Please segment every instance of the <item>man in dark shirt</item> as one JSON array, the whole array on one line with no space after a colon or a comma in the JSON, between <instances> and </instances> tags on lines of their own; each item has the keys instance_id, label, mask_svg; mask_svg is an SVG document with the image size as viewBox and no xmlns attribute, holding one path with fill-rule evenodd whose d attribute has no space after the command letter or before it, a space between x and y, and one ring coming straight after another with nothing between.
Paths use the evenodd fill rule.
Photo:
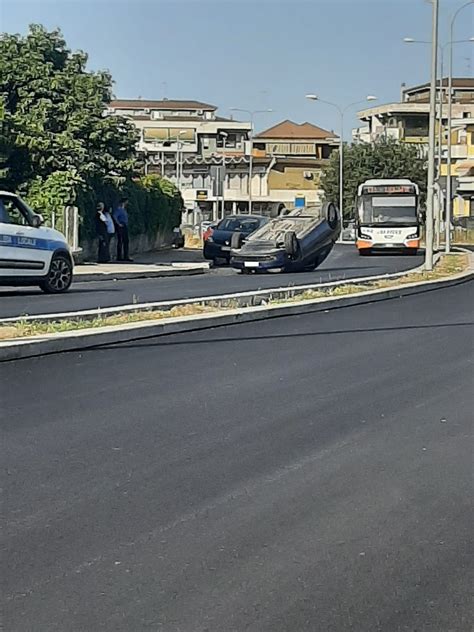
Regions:
<instances>
[{"instance_id":1,"label":"man in dark shirt","mask_svg":"<svg viewBox=\"0 0 474 632\"><path fill-rule=\"evenodd\" d=\"M129 262L133 261L129 256L129 245L128 226L129 220L127 210L128 202L128 198L121 198L118 206L113 213L113 218L117 228L117 261L125 261Z\"/></svg>"}]
</instances>

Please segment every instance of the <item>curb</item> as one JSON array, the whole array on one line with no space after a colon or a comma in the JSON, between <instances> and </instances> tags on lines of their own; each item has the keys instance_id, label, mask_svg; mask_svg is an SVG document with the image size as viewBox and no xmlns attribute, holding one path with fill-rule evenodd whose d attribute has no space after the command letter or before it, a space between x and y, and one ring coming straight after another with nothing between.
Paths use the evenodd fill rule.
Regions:
<instances>
[{"instance_id":1,"label":"curb","mask_svg":"<svg viewBox=\"0 0 474 632\"><path fill-rule=\"evenodd\" d=\"M207 273L210 269L208 264L192 268L181 269L177 266L176 269L160 270L159 269L146 271L128 272L122 272L118 271L76 274L73 279L73 283L109 281L150 278L163 277L190 276Z\"/></svg>"},{"instance_id":2,"label":"curb","mask_svg":"<svg viewBox=\"0 0 474 632\"><path fill-rule=\"evenodd\" d=\"M462 273L445 279L412 283L387 289L370 290L352 295L339 297L313 299L291 304L239 308L210 314L164 319L160 321L149 321L71 332L49 334L41 337L18 339L12 341L0 342L0 362L22 359L68 351L86 350L113 344L143 340L160 336L202 330L229 325L274 318L320 312L423 293L462 284L474 279L474 273L471 269Z\"/></svg>"}]
</instances>

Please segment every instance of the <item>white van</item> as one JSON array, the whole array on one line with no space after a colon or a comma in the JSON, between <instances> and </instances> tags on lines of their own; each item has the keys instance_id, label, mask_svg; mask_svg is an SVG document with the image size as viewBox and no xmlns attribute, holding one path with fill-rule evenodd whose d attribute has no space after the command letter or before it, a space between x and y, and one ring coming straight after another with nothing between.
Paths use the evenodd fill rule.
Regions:
<instances>
[{"instance_id":1,"label":"white van","mask_svg":"<svg viewBox=\"0 0 474 632\"><path fill-rule=\"evenodd\" d=\"M71 284L73 276L73 258L65 237L60 232L48 227L42 226L43 220L41 216L33 212L20 197L10 192L0 191L0 286L13 286L38 285L45 293L59 293L67 291Z\"/></svg>"}]
</instances>

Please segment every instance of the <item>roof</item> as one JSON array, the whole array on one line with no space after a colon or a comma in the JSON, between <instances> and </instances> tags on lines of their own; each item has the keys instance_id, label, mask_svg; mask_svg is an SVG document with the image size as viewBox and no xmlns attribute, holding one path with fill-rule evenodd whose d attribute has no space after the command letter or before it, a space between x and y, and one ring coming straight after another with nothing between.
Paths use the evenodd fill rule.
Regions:
<instances>
[{"instance_id":1,"label":"roof","mask_svg":"<svg viewBox=\"0 0 474 632\"><path fill-rule=\"evenodd\" d=\"M426 113L427 117L429 113L429 103L411 102L400 102L384 104L365 109L357 112L357 117L361 120L365 120L371 116L383 114L391 115L397 113L418 114L422 115Z\"/></svg>"},{"instance_id":2,"label":"roof","mask_svg":"<svg viewBox=\"0 0 474 632\"><path fill-rule=\"evenodd\" d=\"M390 185L406 185L415 184L411 180L404 178L395 178L393 179L369 179L360 184L363 186Z\"/></svg>"},{"instance_id":3,"label":"roof","mask_svg":"<svg viewBox=\"0 0 474 632\"><path fill-rule=\"evenodd\" d=\"M255 136L255 139L297 139L320 140L330 138L337 138L334 133L307 122L300 124L294 122L290 120L286 120L262 132Z\"/></svg>"},{"instance_id":4,"label":"roof","mask_svg":"<svg viewBox=\"0 0 474 632\"><path fill-rule=\"evenodd\" d=\"M145 108L161 110L202 110L213 111L218 110L216 106L193 100L173 100L169 99L155 100L133 99L115 99L110 102L109 107L112 108L135 109L141 109Z\"/></svg>"},{"instance_id":5,"label":"roof","mask_svg":"<svg viewBox=\"0 0 474 632\"><path fill-rule=\"evenodd\" d=\"M474 89L474 78L468 77L457 77L459 78L452 77L452 88L461 88ZM406 88L403 90L404 94L409 94L420 91L429 90L430 88L430 83L428 82L412 87ZM447 87L449 83L449 79L445 76L442 80L442 85Z\"/></svg>"}]
</instances>

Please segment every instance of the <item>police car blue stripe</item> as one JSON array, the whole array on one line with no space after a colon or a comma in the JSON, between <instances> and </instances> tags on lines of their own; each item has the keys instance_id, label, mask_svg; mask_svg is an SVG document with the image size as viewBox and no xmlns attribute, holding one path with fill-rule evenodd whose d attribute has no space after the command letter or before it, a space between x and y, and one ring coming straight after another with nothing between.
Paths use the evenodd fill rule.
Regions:
<instances>
[{"instance_id":1,"label":"police car blue stripe","mask_svg":"<svg viewBox=\"0 0 474 632\"><path fill-rule=\"evenodd\" d=\"M24 249L29 249L49 251L53 251L58 249L67 247L66 243L61 241L38 238L15 235L4 235L0 234L0 246Z\"/></svg>"}]
</instances>

